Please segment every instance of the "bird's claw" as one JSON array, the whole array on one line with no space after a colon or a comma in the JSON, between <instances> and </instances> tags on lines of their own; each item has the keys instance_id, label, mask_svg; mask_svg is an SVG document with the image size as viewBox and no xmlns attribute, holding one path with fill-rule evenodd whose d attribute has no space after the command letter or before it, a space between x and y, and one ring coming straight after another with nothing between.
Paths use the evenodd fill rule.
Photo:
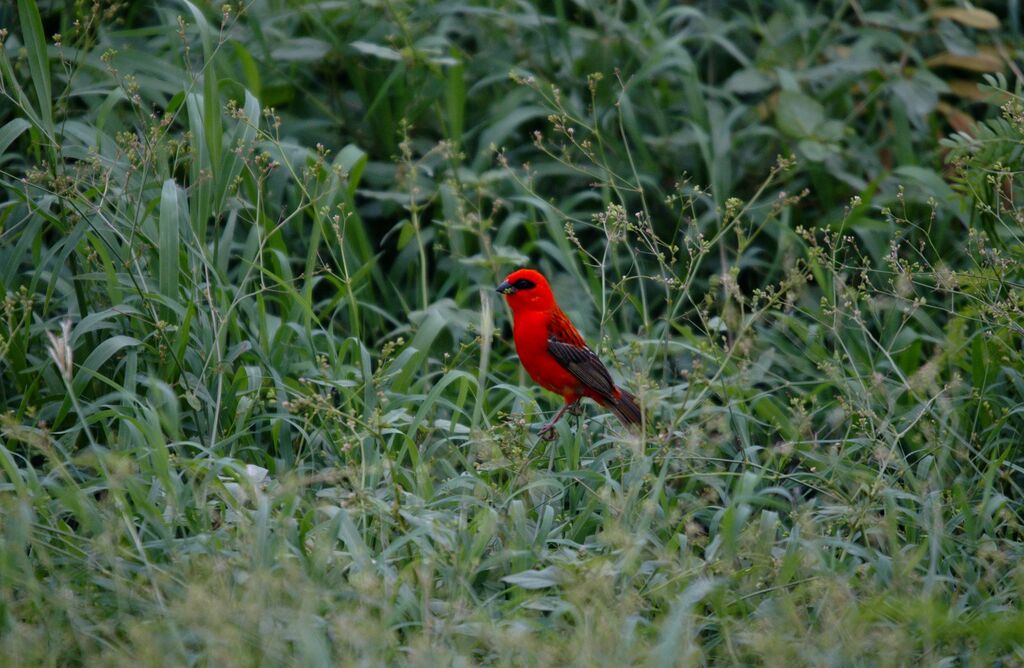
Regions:
<instances>
[{"instance_id":1,"label":"bird's claw","mask_svg":"<svg viewBox=\"0 0 1024 668\"><path fill-rule=\"evenodd\" d=\"M581 402L577 401L570 405L567 410L572 416L577 417L581 416L583 414L584 410Z\"/></svg>"},{"instance_id":2,"label":"bird's claw","mask_svg":"<svg viewBox=\"0 0 1024 668\"><path fill-rule=\"evenodd\" d=\"M539 430L538 434L539 438L545 441L549 442L554 440L557 436L554 424L549 424L544 426Z\"/></svg>"}]
</instances>

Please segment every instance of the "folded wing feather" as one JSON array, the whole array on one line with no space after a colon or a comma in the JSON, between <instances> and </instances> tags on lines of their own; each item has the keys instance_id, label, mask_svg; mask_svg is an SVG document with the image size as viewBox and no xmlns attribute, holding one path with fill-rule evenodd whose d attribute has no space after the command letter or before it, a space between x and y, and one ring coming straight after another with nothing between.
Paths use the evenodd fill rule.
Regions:
<instances>
[{"instance_id":1,"label":"folded wing feather","mask_svg":"<svg viewBox=\"0 0 1024 668\"><path fill-rule=\"evenodd\" d=\"M570 343L562 342L553 337L549 337L547 349L554 359L565 368L586 387L611 402L615 401L615 386L607 369L594 352L587 347L580 347Z\"/></svg>"}]
</instances>

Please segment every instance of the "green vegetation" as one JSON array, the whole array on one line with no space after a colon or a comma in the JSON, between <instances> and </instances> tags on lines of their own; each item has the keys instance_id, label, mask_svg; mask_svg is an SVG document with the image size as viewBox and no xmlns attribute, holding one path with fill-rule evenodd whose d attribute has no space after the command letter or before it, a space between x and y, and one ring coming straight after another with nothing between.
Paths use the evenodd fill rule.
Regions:
<instances>
[{"instance_id":1,"label":"green vegetation","mask_svg":"<svg viewBox=\"0 0 1024 668\"><path fill-rule=\"evenodd\" d=\"M1024 101L1020 87L1020 2L731 1L715 2L377 2L18 0L0 7L0 433L0 663L7 665L773 665L1021 665L1024 661L1024 455L1024 175ZM508 314L492 287L521 264L544 270L569 314L646 408L647 431L634 437L592 405L548 444L535 431L558 404L524 377L511 344Z\"/></svg>"}]
</instances>

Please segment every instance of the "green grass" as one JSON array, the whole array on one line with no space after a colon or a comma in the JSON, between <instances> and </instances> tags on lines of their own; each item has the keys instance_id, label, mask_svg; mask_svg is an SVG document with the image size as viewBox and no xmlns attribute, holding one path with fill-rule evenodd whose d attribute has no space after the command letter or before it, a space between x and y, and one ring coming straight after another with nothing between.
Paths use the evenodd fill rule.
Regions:
<instances>
[{"instance_id":1,"label":"green grass","mask_svg":"<svg viewBox=\"0 0 1024 668\"><path fill-rule=\"evenodd\" d=\"M1024 664L1022 287L1024 99L1019 78L1020 3L939 9L925 3L839 2L572 3L432 2L65 3L21 0L0 13L0 264L0 664L15 665L999 665ZM527 264L545 271L571 318L645 408L646 430L633 436L592 404L547 444L535 435L558 403L529 382L513 353L509 313L492 289L511 269Z\"/></svg>"}]
</instances>

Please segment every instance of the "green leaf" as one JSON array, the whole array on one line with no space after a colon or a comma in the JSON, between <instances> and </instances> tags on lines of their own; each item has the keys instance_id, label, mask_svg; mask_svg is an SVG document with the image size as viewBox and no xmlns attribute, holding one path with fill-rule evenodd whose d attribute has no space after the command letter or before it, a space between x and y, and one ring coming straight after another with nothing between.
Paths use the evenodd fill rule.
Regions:
<instances>
[{"instance_id":1,"label":"green leaf","mask_svg":"<svg viewBox=\"0 0 1024 668\"><path fill-rule=\"evenodd\" d=\"M7 149L23 132L31 127L30 123L24 119L20 118L15 118L0 128L0 159L5 154Z\"/></svg>"},{"instance_id":2,"label":"green leaf","mask_svg":"<svg viewBox=\"0 0 1024 668\"><path fill-rule=\"evenodd\" d=\"M421 312L422 319L418 324L415 335L407 348L403 353L408 353L407 363L400 365L395 364L401 356L394 361L391 365L400 369L391 387L392 392L403 392L407 390L417 369L421 369L430 351L432 344L447 323L446 319L434 305L425 312Z\"/></svg>"},{"instance_id":3,"label":"green leaf","mask_svg":"<svg viewBox=\"0 0 1024 668\"><path fill-rule=\"evenodd\" d=\"M755 69L746 69L735 72L725 83L724 86L727 91L738 94L747 94L762 93L771 89L775 86L775 82L765 74Z\"/></svg>"},{"instance_id":4,"label":"green leaf","mask_svg":"<svg viewBox=\"0 0 1024 668\"><path fill-rule=\"evenodd\" d=\"M564 573L560 570L550 566L540 570L527 570L511 575L503 577L502 581L521 588L531 590L541 589L556 586L562 583L565 579Z\"/></svg>"},{"instance_id":5,"label":"green leaf","mask_svg":"<svg viewBox=\"0 0 1024 668\"><path fill-rule=\"evenodd\" d=\"M902 102L907 112L908 116L921 118L932 112L938 103L940 93L949 91L948 86L940 79L931 74L919 71L911 79L901 79L894 81L890 84L890 89L893 95Z\"/></svg>"},{"instance_id":6,"label":"green leaf","mask_svg":"<svg viewBox=\"0 0 1024 668\"><path fill-rule=\"evenodd\" d=\"M787 91L783 91L779 95L775 116L777 125L784 134L794 138L809 138L814 136L816 130L825 120L825 114L823 106L812 98L802 93Z\"/></svg>"},{"instance_id":7,"label":"green leaf","mask_svg":"<svg viewBox=\"0 0 1024 668\"><path fill-rule=\"evenodd\" d=\"M478 254L465 258L460 258L460 263L471 266L490 267L494 263L509 267L519 267L529 265L530 262L529 257L512 247L503 245L495 245L489 255Z\"/></svg>"},{"instance_id":8,"label":"green leaf","mask_svg":"<svg viewBox=\"0 0 1024 668\"><path fill-rule=\"evenodd\" d=\"M51 82L46 40L39 11L35 0L18 0L18 12L22 29L22 37L28 54L29 68L36 92L39 111L44 127L42 128L47 135L52 138L54 129L52 107Z\"/></svg>"},{"instance_id":9,"label":"green leaf","mask_svg":"<svg viewBox=\"0 0 1024 668\"><path fill-rule=\"evenodd\" d=\"M212 160L210 149L211 143L207 136L208 126L205 122L205 96L190 92L186 97L187 114L191 136L192 161L191 181L194 185L191 193L193 202L192 213L192 226L197 238L205 239L206 221L212 206L212 189L211 185L213 173Z\"/></svg>"},{"instance_id":10,"label":"green leaf","mask_svg":"<svg viewBox=\"0 0 1024 668\"><path fill-rule=\"evenodd\" d=\"M835 151L833 146L811 139L806 139L798 142L797 147L801 154L807 159L813 162L820 162L824 160Z\"/></svg>"},{"instance_id":11,"label":"green leaf","mask_svg":"<svg viewBox=\"0 0 1024 668\"><path fill-rule=\"evenodd\" d=\"M340 151L335 159L334 164L340 167L347 176L348 186L347 191L350 198L354 196L363 172L367 164L368 158L367 154L357 146L353 144L348 144Z\"/></svg>"},{"instance_id":12,"label":"green leaf","mask_svg":"<svg viewBox=\"0 0 1024 668\"><path fill-rule=\"evenodd\" d=\"M100 367L118 352L127 347L141 345L141 341L130 336L118 335L104 340L91 352L75 374L72 384L73 389L76 394L81 394L89 380L98 374Z\"/></svg>"},{"instance_id":13,"label":"green leaf","mask_svg":"<svg viewBox=\"0 0 1024 668\"><path fill-rule=\"evenodd\" d=\"M243 74L246 88L258 99L262 93L262 80L259 69L255 60L245 45L237 41L232 41L231 43Z\"/></svg>"},{"instance_id":14,"label":"green leaf","mask_svg":"<svg viewBox=\"0 0 1024 668\"><path fill-rule=\"evenodd\" d=\"M446 85L446 105L449 122L448 132L449 138L457 144L461 144L464 120L466 92L465 71L464 61L460 58L447 70Z\"/></svg>"},{"instance_id":15,"label":"green leaf","mask_svg":"<svg viewBox=\"0 0 1024 668\"><path fill-rule=\"evenodd\" d=\"M243 150L251 145L256 136L260 118L260 107L258 99L247 89L244 94L243 118L239 119L236 127L229 140L232 147L242 146ZM241 172L244 162L242 158L233 150L227 150L222 155L223 166L220 172L216 201L214 211L221 214L231 185Z\"/></svg>"},{"instance_id":16,"label":"green leaf","mask_svg":"<svg viewBox=\"0 0 1024 668\"><path fill-rule=\"evenodd\" d=\"M403 249L415 236L415 228L409 221L405 221L400 224L400 229L396 245L396 249L399 250Z\"/></svg>"},{"instance_id":17,"label":"green leaf","mask_svg":"<svg viewBox=\"0 0 1024 668\"><path fill-rule=\"evenodd\" d=\"M391 61L401 61L402 57L399 52L391 48L385 46L364 41L355 41L349 45L360 53Z\"/></svg>"},{"instance_id":18,"label":"green leaf","mask_svg":"<svg viewBox=\"0 0 1024 668\"><path fill-rule=\"evenodd\" d=\"M324 41L310 37L298 37L288 40L273 49L272 54L274 60L285 62L305 62L309 63L322 60L331 50L331 45Z\"/></svg>"},{"instance_id":19,"label":"green leaf","mask_svg":"<svg viewBox=\"0 0 1024 668\"><path fill-rule=\"evenodd\" d=\"M208 21L202 11L194 3L189 0L180 0L192 14L199 31L203 52L204 60L209 64L210 60L213 56L213 31Z\"/></svg>"},{"instance_id":20,"label":"green leaf","mask_svg":"<svg viewBox=\"0 0 1024 668\"><path fill-rule=\"evenodd\" d=\"M899 166L894 171L895 175L908 179L921 188L927 196L933 197L940 202L956 200L956 193L940 174L933 169L910 165Z\"/></svg>"},{"instance_id":21,"label":"green leaf","mask_svg":"<svg viewBox=\"0 0 1024 668\"><path fill-rule=\"evenodd\" d=\"M835 120L828 120L821 124L817 130L817 135L819 139L830 141L837 141L841 140L845 132L846 127L841 121Z\"/></svg>"},{"instance_id":22,"label":"green leaf","mask_svg":"<svg viewBox=\"0 0 1024 668\"><path fill-rule=\"evenodd\" d=\"M166 179L163 184L161 195L159 217L159 243L158 247L159 267L159 288L162 295L172 301L178 300L180 264L180 230L187 217L183 194L172 179Z\"/></svg>"}]
</instances>

